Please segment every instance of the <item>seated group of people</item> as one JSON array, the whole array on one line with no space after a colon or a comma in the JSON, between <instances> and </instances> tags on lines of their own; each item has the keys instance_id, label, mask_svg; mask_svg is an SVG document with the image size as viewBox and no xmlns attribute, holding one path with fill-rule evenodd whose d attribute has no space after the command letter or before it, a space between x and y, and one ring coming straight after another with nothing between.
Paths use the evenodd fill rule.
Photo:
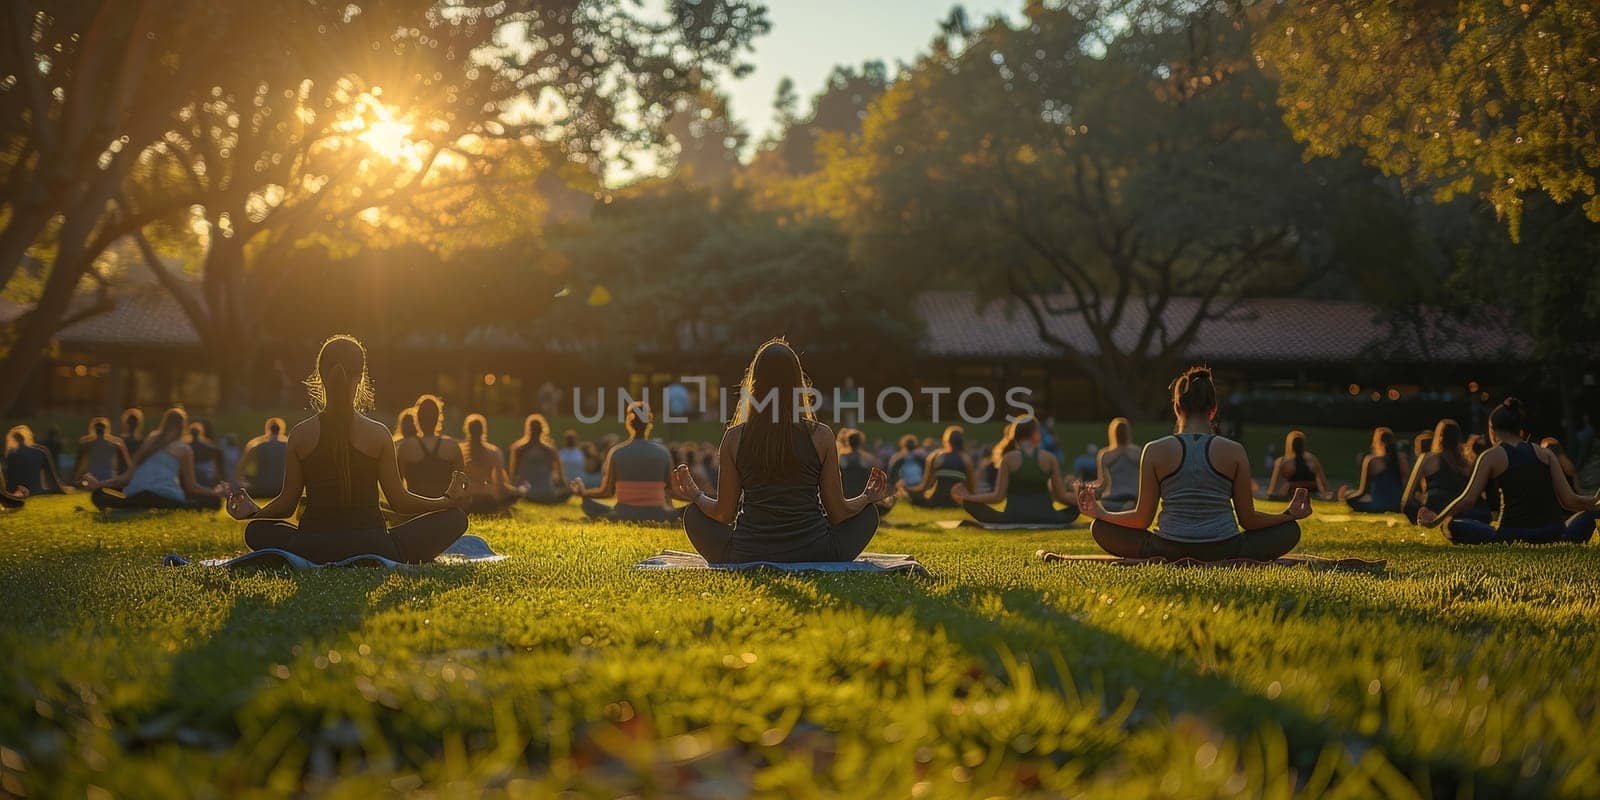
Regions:
<instances>
[{"instance_id":1,"label":"seated group of people","mask_svg":"<svg viewBox=\"0 0 1600 800\"><path fill-rule=\"evenodd\" d=\"M1099 481L1071 482L1058 459L1042 447L1042 427L1032 418L1015 421L994 450L992 489L974 491L975 467L958 426L945 430L942 446L917 463L905 441L886 472L864 448L861 432L846 428L836 435L807 408L792 406L810 384L796 352L780 338L762 344L745 372L742 402L715 455L716 477L710 484L652 439L650 411L639 403L626 410L627 439L607 452L597 486L565 480L543 416L530 415L508 456L485 440L487 421L476 413L465 418L463 442L442 434L443 403L427 394L400 415L397 434L367 416L373 400L364 347L350 336L334 336L323 345L308 385L316 414L289 430L276 418L243 450L232 486L197 466L203 455L183 409L168 409L156 430L133 446L108 434L109 422L97 417L83 443L81 478L97 508L225 509L246 524L245 541L252 549L279 547L315 561L332 561L367 552L410 563L432 560L467 530L467 511L497 511L518 500L556 504L576 495L593 519L681 522L692 545L711 562L850 561L863 551L898 497L920 507L961 507L980 522L1064 525L1081 515L1092 519L1091 536L1104 551L1122 558L1275 559L1291 551L1300 539L1299 521L1311 515L1310 494L1329 495L1325 473L1296 430L1269 478L1268 495L1288 499L1279 513L1257 510L1250 458L1241 444L1213 433L1219 395L1209 369L1189 368L1171 384L1176 432L1136 448L1126 419L1113 420L1098 460ZM1362 487L1347 498L1353 510L1405 510L1422 526L1443 525L1456 543L1588 541L1595 530L1597 498L1576 492L1556 451L1527 442L1523 406L1510 398L1490 415L1490 441L1469 470L1460 427L1446 419L1434 429L1430 452L1412 468L1393 450L1393 433L1380 428L1362 468ZM22 429L8 436L7 473L57 477ZM1489 494L1501 498L1497 526L1482 512ZM33 486L0 493L0 503L19 505ZM255 465L253 480L239 481L247 462ZM755 397L777 397L763 409L752 405ZM251 494L273 498L260 506Z\"/></svg>"}]
</instances>

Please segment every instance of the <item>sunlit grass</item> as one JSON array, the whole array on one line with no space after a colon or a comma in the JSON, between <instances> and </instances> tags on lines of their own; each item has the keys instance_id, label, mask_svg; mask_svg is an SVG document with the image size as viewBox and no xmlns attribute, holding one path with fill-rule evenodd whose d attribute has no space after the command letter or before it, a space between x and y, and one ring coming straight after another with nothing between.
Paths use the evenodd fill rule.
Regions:
<instances>
[{"instance_id":1,"label":"sunlit grass","mask_svg":"<svg viewBox=\"0 0 1600 800\"><path fill-rule=\"evenodd\" d=\"M639 574L627 568L643 555L687 544L674 529L604 528L579 522L576 508L519 508L515 518L476 523L475 530L513 558L498 564L391 572L240 573L158 567L166 551L210 557L240 550L239 528L217 515L173 514L108 520L86 510L83 497L35 499L23 513L0 517L0 791L81 797L89 785L138 796L301 790L467 790L481 785L533 796L568 787L590 794L831 794L928 797L1074 793L1185 797L1282 792L1403 795L1426 783L1432 796L1587 795L1599 776L1595 547L1451 549L1433 532L1375 522L1311 523L1302 551L1390 559L1386 575L1045 565L1031 559L1037 548L1091 552L1086 533L935 532L940 513L897 508L873 550L916 553L936 577Z\"/></svg>"}]
</instances>

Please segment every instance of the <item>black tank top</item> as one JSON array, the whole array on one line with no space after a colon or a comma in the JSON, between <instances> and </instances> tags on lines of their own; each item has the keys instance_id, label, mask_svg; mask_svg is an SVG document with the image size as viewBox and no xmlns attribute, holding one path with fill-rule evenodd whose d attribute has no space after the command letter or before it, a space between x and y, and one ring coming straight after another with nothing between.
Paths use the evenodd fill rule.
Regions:
<instances>
[{"instance_id":1,"label":"black tank top","mask_svg":"<svg viewBox=\"0 0 1600 800\"><path fill-rule=\"evenodd\" d=\"M821 504L819 489L821 465L807 425L797 423L789 429L790 445L796 457L793 473L777 477L769 482L758 481L749 464L735 463L742 485L742 498L734 523L736 551L748 543L740 540L756 540L768 553L803 548L828 533L829 524Z\"/></svg>"},{"instance_id":2,"label":"black tank top","mask_svg":"<svg viewBox=\"0 0 1600 800\"><path fill-rule=\"evenodd\" d=\"M418 444L423 454L422 458L408 466L405 472L407 487L412 493L426 497L442 497L448 489L454 471L451 462L438 455L443 442L443 436L436 438L431 449L419 439Z\"/></svg>"},{"instance_id":3,"label":"black tank top","mask_svg":"<svg viewBox=\"0 0 1600 800\"><path fill-rule=\"evenodd\" d=\"M1539 459L1531 443L1521 442L1515 446L1501 445L1506 451L1508 465L1506 470L1498 479L1501 501L1500 527L1523 529L1539 528L1561 522L1563 518L1562 510L1556 495L1548 465Z\"/></svg>"},{"instance_id":4,"label":"black tank top","mask_svg":"<svg viewBox=\"0 0 1600 800\"><path fill-rule=\"evenodd\" d=\"M1316 483L1316 475L1306 458L1302 455L1294 455L1292 461L1293 468L1287 480L1293 484Z\"/></svg>"},{"instance_id":5,"label":"black tank top","mask_svg":"<svg viewBox=\"0 0 1600 800\"><path fill-rule=\"evenodd\" d=\"M1433 474L1425 476L1425 504L1431 509L1438 511L1465 491L1470 477L1469 473L1458 470L1447 460L1441 458L1438 466Z\"/></svg>"},{"instance_id":6,"label":"black tank top","mask_svg":"<svg viewBox=\"0 0 1600 800\"><path fill-rule=\"evenodd\" d=\"M853 497L860 494L864 489L869 478L871 468L867 465L859 452L853 451L840 456L840 466L844 497Z\"/></svg>"},{"instance_id":7,"label":"black tank top","mask_svg":"<svg viewBox=\"0 0 1600 800\"><path fill-rule=\"evenodd\" d=\"M301 530L344 531L383 530L386 523L379 507L378 458L364 454L352 447L348 448L348 501L340 498L340 477L325 437L320 439L312 454L301 460L305 484L306 508L300 519Z\"/></svg>"}]
</instances>

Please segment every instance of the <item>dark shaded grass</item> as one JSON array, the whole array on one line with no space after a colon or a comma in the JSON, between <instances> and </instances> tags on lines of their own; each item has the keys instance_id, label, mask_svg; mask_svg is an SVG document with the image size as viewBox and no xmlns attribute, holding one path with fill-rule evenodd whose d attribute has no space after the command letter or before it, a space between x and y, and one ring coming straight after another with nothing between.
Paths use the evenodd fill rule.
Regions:
<instances>
[{"instance_id":1,"label":"dark shaded grass","mask_svg":"<svg viewBox=\"0 0 1600 800\"><path fill-rule=\"evenodd\" d=\"M1142 796L1278 795L1587 796L1597 775L1596 551L1590 546L1450 548L1434 532L1362 522L1308 524L1304 552L1390 559L1384 575L1041 564L1033 551L1092 552L1087 533L937 531L934 521L951 513L898 508L872 549L916 553L936 577L631 572L629 564L662 548L686 546L677 530L588 524L571 508L519 508L513 517L474 523L511 561L410 571L239 572L157 566L165 551L205 557L238 551L240 528L217 515L178 512L111 519L88 511L84 497L46 498L0 520L0 657L0 790L81 797L90 785L134 795L317 791L358 794L378 790L706 794L979 796L1028 793Z\"/></svg>"}]
</instances>

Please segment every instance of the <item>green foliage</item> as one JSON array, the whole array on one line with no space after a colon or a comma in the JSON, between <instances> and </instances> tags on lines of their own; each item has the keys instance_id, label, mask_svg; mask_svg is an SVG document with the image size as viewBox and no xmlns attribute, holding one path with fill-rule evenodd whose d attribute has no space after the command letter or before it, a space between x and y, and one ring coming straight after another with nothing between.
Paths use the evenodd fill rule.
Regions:
<instances>
[{"instance_id":1,"label":"green foliage","mask_svg":"<svg viewBox=\"0 0 1600 800\"><path fill-rule=\"evenodd\" d=\"M551 247L568 267L569 293L535 323L539 338L597 343L628 359L641 348L661 357L676 353L717 354L739 361L748 358L752 344L781 333L804 343L808 352L831 352L844 360L831 366L880 364L881 354L910 348L915 324L904 310L904 294L880 272L866 270L850 258L844 237L827 220L793 220L777 212L754 207L741 191L700 189L671 181L618 194L612 203L597 210L591 223L552 233ZM596 286L604 288L608 303L586 302ZM851 351L855 343L877 341L872 352Z\"/></svg>"},{"instance_id":2,"label":"green foliage","mask_svg":"<svg viewBox=\"0 0 1600 800\"><path fill-rule=\"evenodd\" d=\"M1313 154L1332 155L1355 147L1386 172L1444 201L1462 193L1485 196L1516 233L1528 195L1539 192L1558 202L1580 202L1590 220L1600 222L1596 178L1600 165L1600 138L1594 126L1600 107L1600 9L1590 0L1461 0L1447 3L1305 0L1284 5L1275 27L1258 39L1258 49L1279 76L1285 120Z\"/></svg>"},{"instance_id":3,"label":"green foliage","mask_svg":"<svg viewBox=\"0 0 1600 800\"><path fill-rule=\"evenodd\" d=\"M1036 548L1091 552L1083 532L1010 534L935 532L936 512L896 508L873 549L917 553L934 579L740 574L639 574L627 566L660 548L686 546L679 530L574 525L572 508L518 508L514 518L473 523L510 561L473 567L232 574L157 566L168 550L203 557L240 551L240 526L208 513L102 518L80 497L45 497L4 518L0 570L0 789L37 796L125 795L472 794L485 790L537 797L572 788L584 794L968 796L1577 797L1591 795L1600 690L1594 546L1450 548L1435 533L1371 522L1312 518L1302 550L1390 559L1384 576L1269 570L1124 569L1039 564L1028 557Z\"/></svg>"},{"instance_id":4,"label":"green foliage","mask_svg":"<svg viewBox=\"0 0 1600 800\"><path fill-rule=\"evenodd\" d=\"M1340 236L1397 198L1370 190L1374 175L1345 162L1307 164L1278 117L1272 83L1250 59L1248 20L1214 9L1132 2L1111 7L1030 4L1022 24L996 19L974 33L958 18L946 24L946 34L873 106L860 137L828 149L825 184L813 201L848 229L858 258L898 269L908 281L946 281L1015 300L1044 338L1093 378L1111 404L1128 413L1154 407L1161 385L1205 322L1227 314L1232 299L1248 294L1292 291L1337 261ZM1063 316L1088 330L1094 346L1081 349L1059 334ZM1192 310L1165 318L1176 297L1193 300ZM1371 202L1344 203L1347 190Z\"/></svg>"}]
</instances>

